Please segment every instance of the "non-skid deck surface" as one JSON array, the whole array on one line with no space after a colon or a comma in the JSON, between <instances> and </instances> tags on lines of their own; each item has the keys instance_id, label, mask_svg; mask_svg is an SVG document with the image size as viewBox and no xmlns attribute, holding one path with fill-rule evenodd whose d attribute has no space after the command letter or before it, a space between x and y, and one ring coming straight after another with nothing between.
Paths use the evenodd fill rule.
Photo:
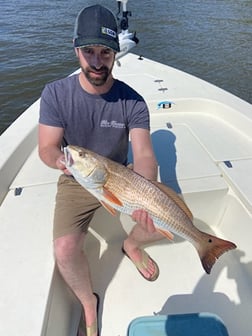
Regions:
<instances>
[{"instance_id":1,"label":"non-skid deck surface","mask_svg":"<svg viewBox=\"0 0 252 336\"><path fill-rule=\"evenodd\" d=\"M58 178L60 174L59 170L49 168L39 159L38 154L38 149L39 148L35 147L31 154L14 180L9 188L11 189L35 186L50 184L54 184L57 183Z\"/></svg>"},{"instance_id":2,"label":"non-skid deck surface","mask_svg":"<svg viewBox=\"0 0 252 336\"><path fill-rule=\"evenodd\" d=\"M136 317L140 316L176 314L202 312L211 312L220 316L230 331L230 336L249 334L251 329L250 312L252 308L251 275L246 277L246 272L252 267L243 262L243 252L239 250L230 252L217 261L210 276L204 273L196 251L189 243L176 238L174 244L164 240L160 243L147 247L146 251L156 260L160 268L160 275L156 282L148 282L141 276L129 259L122 254L121 247L124 235L119 222L111 223L109 215L107 215L102 208L97 214L93 228L95 232L100 227L115 232L115 238L111 237L111 241L99 241L90 233L86 248L88 252L92 273L94 288L101 296L100 319L101 317L102 336L117 335L125 335L129 322ZM233 240L240 246L241 241L230 234L228 237L223 237L222 232L216 231L219 236ZM214 233L211 229L199 220L195 221L201 228Z\"/></svg>"},{"instance_id":3,"label":"non-skid deck surface","mask_svg":"<svg viewBox=\"0 0 252 336\"><path fill-rule=\"evenodd\" d=\"M187 189L182 187L189 184L194 185L197 192L197 184L199 180L207 187L211 188L211 182L213 180L215 184L219 177L219 183L225 182L230 185L248 207L251 212L252 208L251 181L252 161L252 139L240 131L221 119L199 111L187 113L177 112L172 113L165 112L152 115L152 140L159 164L160 168L160 178L164 183L171 184L176 191L187 192Z\"/></svg>"},{"instance_id":4,"label":"non-skid deck surface","mask_svg":"<svg viewBox=\"0 0 252 336\"><path fill-rule=\"evenodd\" d=\"M252 188L251 190L252 182L252 159L247 159L249 160L244 160L230 161L230 165L227 166L225 163L221 163L220 166L221 169L226 178L232 186L236 191L251 212L252 212Z\"/></svg>"},{"instance_id":5,"label":"non-skid deck surface","mask_svg":"<svg viewBox=\"0 0 252 336\"><path fill-rule=\"evenodd\" d=\"M1 284L0 317L1 315L0 332L1 335L24 335L29 336L40 335L46 310L54 267L54 262L52 252L52 216L54 204L54 196L56 189L55 184L49 184L24 188L19 196L15 196L15 190L10 190L3 203L0 209L0 228L1 244L0 248L1 270L0 280Z\"/></svg>"}]
</instances>

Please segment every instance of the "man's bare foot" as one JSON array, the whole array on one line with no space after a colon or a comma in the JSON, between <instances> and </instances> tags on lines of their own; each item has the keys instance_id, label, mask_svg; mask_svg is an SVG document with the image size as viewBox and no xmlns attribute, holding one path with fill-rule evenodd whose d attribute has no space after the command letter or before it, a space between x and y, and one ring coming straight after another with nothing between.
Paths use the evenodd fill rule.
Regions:
<instances>
[{"instance_id":1,"label":"man's bare foot","mask_svg":"<svg viewBox=\"0 0 252 336\"><path fill-rule=\"evenodd\" d=\"M136 248L130 250L126 250L126 248L123 244L122 251L133 263L144 278L149 281L154 281L158 278L159 274L159 270L158 266L154 260L143 250Z\"/></svg>"}]
</instances>

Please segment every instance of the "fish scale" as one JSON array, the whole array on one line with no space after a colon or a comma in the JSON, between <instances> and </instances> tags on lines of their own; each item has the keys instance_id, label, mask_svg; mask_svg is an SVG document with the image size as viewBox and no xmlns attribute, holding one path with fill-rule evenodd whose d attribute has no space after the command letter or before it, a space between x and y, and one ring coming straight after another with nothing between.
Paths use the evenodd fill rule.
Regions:
<instances>
[{"instance_id":1,"label":"fish scale","mask_svg":"<svg viewBox=\"0 0 252 336\"><path fill-rule=\"evenodd\" d=\"M172 232L191 242L198 252L204 270L209 274L214 263L222 254L237 247L234 243L219 238L201 231L193 225L193 216L184 201L172 190L163 184L146 179L132 170L120 164L84 148L76 146L67 146L64 150L65 154L66 166L69 171L79 183L97 198L107 210L114 214L115 210L131 215L135 210L142 209L148 212L153 221L156 228L169 239L173 238Z\"/></svg>"},{"instance_id":2,"label":"fish scale","mask_svg":"<svg viewBox=\"0 0 252 336\"><path fill-rule=\"evenodd\" d=\"M141 176L135 173L128 168L118 166L118 165L113 162L106 162L105 167L109 173L109 177L104 186L104 187L109 189L123 203L123 207L117 206L117 210L124 213L132 214L134 210L143 209L147 211L154 221L156 225L162 229L171 230L178 234L183 231L183 236L188 239L188 236L192 234L191 230L193 230L195 226L191 225L189 230L182 224L185 220L190 222L189 218L186 216L172 200L168 199L166 195L152 183ZM140 189L142 193L138 193Z\"/></svg>"}]
</instances>

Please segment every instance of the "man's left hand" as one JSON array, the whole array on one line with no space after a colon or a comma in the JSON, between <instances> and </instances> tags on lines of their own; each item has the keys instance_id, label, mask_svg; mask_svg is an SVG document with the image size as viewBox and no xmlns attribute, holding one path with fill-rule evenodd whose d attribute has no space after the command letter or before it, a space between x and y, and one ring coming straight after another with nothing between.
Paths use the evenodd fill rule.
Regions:
<instances>
[{"instance_id":1,"label":"man's left hand","mask_svg":"<svg viewBox=\"0 0 252 336\"><path fill-rule=\"evenodd\" d=\"M141 209L139 210L135 210L132 214L132 219L138 223L144 229L149 233L154 233L156 230L152 219L149 215L147 211Z\"/></svg>"}]
</instances>

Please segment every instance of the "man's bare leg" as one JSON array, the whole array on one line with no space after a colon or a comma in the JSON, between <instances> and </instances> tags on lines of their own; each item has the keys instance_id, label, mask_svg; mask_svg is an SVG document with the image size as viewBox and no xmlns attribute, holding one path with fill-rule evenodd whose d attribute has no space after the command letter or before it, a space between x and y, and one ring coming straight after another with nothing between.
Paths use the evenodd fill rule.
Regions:
<instances>
[{"instance_id":1,"label":"man's bare leg","mask_svg":"<svg viewBox=\"0 0 252 336\"><path fill-rule=\"evenodd\" d=\"M68 285L72 290L80 301L83 307L85 315L86 324L89 328L96 320L97 316L96 310L97 300L93 294L93 290L91 282L90 275L89 267L87 259L83 251L83 245L85 234L83 233L76 233L57 238L54 242L54 248L57 265L61 274Z\"/></svg>"}]
</instances>

